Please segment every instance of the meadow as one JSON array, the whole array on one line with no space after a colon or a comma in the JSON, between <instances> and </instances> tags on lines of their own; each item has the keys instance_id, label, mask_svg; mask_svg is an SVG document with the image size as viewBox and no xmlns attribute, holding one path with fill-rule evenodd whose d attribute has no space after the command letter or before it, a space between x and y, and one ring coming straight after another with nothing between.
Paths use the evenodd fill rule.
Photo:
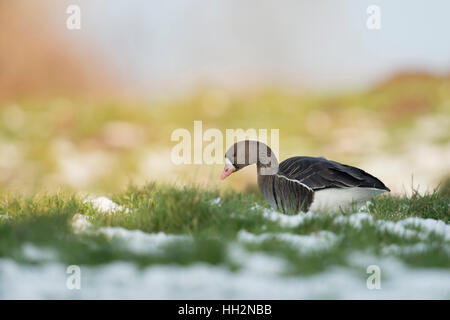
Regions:
<instances>
[{"instance_id":1,"label":"meadow","mask_svg":"<svg viewBox=\"0 0 450 320\"><path fill-rule=\"evenodd\" d=\"M271 6L198 4L200 10L182 5L150 5L113 2L107 7L87 1L0 1L0 108L0 299L397 299L450 299L450 79L446 60L442 9L435 5L429 13L430 22L413 31L424 7L413 4L382 5L387 18L381 30L365 30L366 7L340 4L326 9L323 4ZM170 136L179 128L193 132L194 121L202 121L203 130L252 129L279 130L279 161L296 155L319 156L361 168L380 179L393 191L349 211L286 215L269 208L257 189L255 167L248 167L221 182L222 164L175 164L170 157L175 143ZM83 14L81 30L67 30L67 6L80 2Z\"/></svg>"},{"instance_id":2,"label":"meadow","mask_svg":"<svg viewBox=\"0 0 450 320\"><path fill-rule=\"evenodd\" d=\"M207 190L194 186L178 186L150 183L142 187L129 186L128 190L96 198L70 193L42 194L31 196L6 196L0 203L0 236L1 298L142 298L381 298L450 298L450 238L449 213L450 193L447 185L426 195L415 193L410 197L386 195L375 199L357 211L330 213L300 213L296 215L285 215L271 209L258 193L251 191L246 192ZM71 265L80 266L82 274L80 291L66 288L66 268ZM381 289L369 290L367 284L368 266L378 266L382 272Z\"/></svg>"},{"instance_id":3,"label":"meadow","mask_svg":"<svg viewBox=\"0 0 450 320\"><path fill-rule=\"evenodd\" d=\"M129 182L140 186L152 180L193 184L200 183L204 186L242 190L256 183L254 170L248 169L219 185L222 165L174 165L170 160L171 150L177 143L169 139L175 129L184 128L192 132L195 120L202 120L204 131L213 127L224 133L226 129L279 129L280 159L296 155L324 156L329 159L358 166L380 178L395 192L410 191L411 184L422 191L430 191L450 173L449 134L450 94L448 78L422 74L398 75L368 90L355 92L321 93L304 92L273 88L242 93L206 88L192 94L157 99L81 98L68 95L33 98L21 97L0 102L0 192L15 192L32 194L45 190L55 192L59 190L95 192L113 192L123 190Z\"/></svg>"},{"instance_id":4,"label":"meadow","mask_svg":"<svg viewBox=\"0 0 450 320\"><path fill-rule=\"evenodd\" d=\"M58 96L2 100L0 109L0 298L76 299L89 298L194 298L271 298L275 299L348 298L450 298L449 155L449 78L418 74L395 77L367 91L322 95L273 89L242 93L233 93L205 88L194 94L177 98L145 100L84 98ZM179 128L192 129L195 120L203 120L203 129L252 128L280 129L280 159L295 155L318 155L360 167L380 178L394 192L374 199L359 210L345 212L301 213L289 216L270 209L255 186L255 169L249 167L221 183L219 177L222 165L175 165L170 162L170 150L177 143L170 141L171 132ZM72 265L81 269L81 288L72 290L67 287ZM381 288L372 288L368 280L374 270L381 271Z\"/></svg>"}]
</instances>

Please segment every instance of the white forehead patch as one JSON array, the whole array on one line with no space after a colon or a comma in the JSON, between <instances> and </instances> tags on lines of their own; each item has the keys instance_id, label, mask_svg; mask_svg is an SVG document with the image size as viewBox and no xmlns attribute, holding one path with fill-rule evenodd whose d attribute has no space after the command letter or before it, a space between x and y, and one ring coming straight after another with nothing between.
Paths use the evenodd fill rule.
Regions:
<instances>
[{"instance_id":1,"label":"white forehead patch","mask_svg":"<svg viewBox=\"0 0 450 320\"><path fill-rule=\"evenodd\" d=\"M225 158L225 163L234 167L230 160L226 157Z\"/></svg>"}]
</instances>

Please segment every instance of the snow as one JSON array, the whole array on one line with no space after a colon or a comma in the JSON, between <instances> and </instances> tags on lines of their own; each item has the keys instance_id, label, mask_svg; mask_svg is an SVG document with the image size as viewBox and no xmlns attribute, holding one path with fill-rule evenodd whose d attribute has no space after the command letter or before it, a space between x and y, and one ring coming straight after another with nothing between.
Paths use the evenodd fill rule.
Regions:
<instances>
[{"instance_id":1,"label":"snow","mask_svg":"<svg viewBox=\"0 0 450 320\"><path fill-rule=\"evenodd\" d=\"M201 263L185 267L173 265L157 265L141 269L131 263L119 262L97 266L81 266L81 290L70 290L66 288L66 265L52 263L31 266L18 264L10 260L0 260L0 299L318 299L322 298L337 299L450 299L450 274L449 270L433 269L416 269L408 268L397 260L369 257L365 259L355 258L353 268L339 268L333 267L321 273L310 276L283 276L273 272L279 266L271 259L261 254L251 259L247 266L235 272L220 266L213 266ZM381 270L381 290L369 290L366 285L368 275L365 270L369 264L377 264ZM254 265L268 265L268 268L255 268Z\"/></svg>"},{"instance_id":2,"label":"snow","mask_svg":"<svg viewBox=\"0 0 450 320\"><path fill-rule=\"evenodd\" d=\"M382 249L382 254L387 255L406 255L411 254L424 253L430 250L431 249L437 249L439 248L435 245L431 244L426 244L422 242L421 242L410 245L406 245L400 246L395 244L387 246L383 248ZM450 247L448 246L443 249L446 249L447 255L449 255L450 257Z\"/></svg>"},{"instance_id":3,"label":"snow","mask_svg":"<svg viewBox=\"0 0 450 320\"><path fill-rule=\"evenodd\" d=\"M242 266L246 270L250 272L257 273L263 275L269 275L282 274L288 267L288 263L283 259L278 257L272 256L262 253L254 252L250 252L246 250L240 245L236 243L233 243L228 246L228 255L231 261L237 265Z\"/></svg>"},{"instance_id":4,"label":"snow","mask_svg":"<svg viewBox=\"0 0 450 320\"><path fill-rule=\"evenodd\" d=\"M409 239L417 237L422 240L429 238L432 234L441 237L446 241L450 241L450 225L440 220L428 218L426 219L418 217L410 217L396 222L379 219L376 220L367 212L362 211L371 205L368 201L360 210L359 212L348 215L334 214L333 223L337 225L349 225L353 228L360 229L366 224L377 228L381 231ZM279 223L280 226L294 228L299 226L313 219L320 219L321 214L309 212L304 213L302 212L296 215L286 215L271 209L263 209L263 215L265 218ZM255 205L254 209L258 208L258 205Z\"/></svg>"},{"instance_id":5,"label":"snow","mask_svg":"<svg viewBox=\"0 0 450 320\"><path fill-rule=\"evenodd\" d=\"M336 244L339 238L334 233L327 231L321 231L308 235L300 235L289 233L266 233L258 235L253 234L248 232L242 229L238 234L238 241L260 243L267 240L274 239L283 241L299 249L300 251L305 252L330 249L332 247Z\"/></svg>"},{"instance_id":6,"label":"snow","mask_svg":"<svg viewBox=\"0 0 450 320\"><path fill-rule=\"evenodd\" d=\"M364 223L369 223L370 225L373 221L373 220L372 216L367 213L360 212L347 216L340 215L334 218L334 223L337 224L348 224L354 228L357 229L361 229Z\"/></svg>"},{"instance_id":7,"label":"snow","mask_svg":"<svg viewBox=\"0 0 450 320\"><path fill-rule=\"evenodd\" d=\"M30 243L27 243L22 246L22 251L24 258L34 261L53 261L57 259L58 257L57 252L49 248L42 248Z\"/></svg>"},{"instance_id":8,"label":"snow","mask_svg":"<svg viewBox=\"0 0 450 320\"><path fill-rule=\"evenodd\" d=\"M382 257L356 251L347 257L347 267L330 266L322 272L311 275L289 275L290 267L289 261L277 256L262 252L250 252L245 249L245 243L259 243L273 239L285 242L303 253L308 253L327 250L337 245L342 237L332 232L324 230L309 234L297 234L282 232L254 234L242 229L238 234L237 241L229 243L227 251L229 260L239 267L235 272L223 265L213 265L199 263L183 266L172 264L162 264L140 267L133 263L121 261L93 266L81 265L81 290L69 290L66 286L68 265L58 263L58 254L49 248L27 243L22 248L23 257L37 263L29 265L18 263L10 259L0 259L0 299L450 299L450 270L434 268L412 268L402 263L395 255L421 253L434 248L434 244L422 242L432 235L440 237L448 242L450 238L450 226L439 220L414 217L396 221L376 220L369 213L361 211L350 215L332 215L332 223L336 225L346 225L359 230L368 225L386 233L394 234L406 239L417 238L419 243L404 245L390 245L382 248ZM92 228L88 215L76 214L71 221L72 228L78 232L104 235L129 251L139 254L160 253L168 243L194 241L191 236L160 233L146 233L140 230L130 230L120 227ZM263 214L266 219L277 222L284 227L293 228L321 216L310 212L292 216L285 215L270 209L264 209ZM123 212L128 211L104 196L87 201L100 213ZM381 290L369 290L365 282L370 275L366 271L369 265L378 265L381 271ZM221 198L212 200L212 205L220 205ZM450 246L447 251L450 256Z\"/></svg>"},{"instance_id":9,"label":"snow","mask_svg":"<svg viewBox=\"0 0 450 320\"><path fill-rule=\"evenodd\" d=\"M221 202L221 198L219 197L216 198L211 200L210 203L211 205L220 206Z\"/></svg>"},{"instance_id":10,"label":"snow","mask_svg":"<svg viewBox=\"0 0 450 320\"><path fill-rule=\"evenodd\" d=\"M90 199L83 201L87 204L92 204L93 208L100 212L101 213L111 213L120 212L129 213L130 211L129 209L125 209L121 206L115 203L107 197L102 196L92 199Z\"/></svg>"},{"instance_id":11,"label":"snow","mask_svg":"<svg viewBox=\"0 0 450 320\"><path fill-rule=\"evenodd\" d=\"M130 230L120 227L104 227L92 232L103 234L109 238L119 240L129 250L136 253L155 253L161 250L163 246L178 241L192 241L192 237L183 235L169 235L162 232L156 233L146 233L139 230Z\"/></svg>"},{"instance_id":12,"label":"snow","mask_svg":"<svg viewBox=\"0 0 450 320\"><path fill-rule=\"evenodd\" d=\"M85 231L93 225L88 221L88 217L84 215L78 213L74 215L71 220L71 225L75 232L81 232Z\"/></svg>"},{"instance_id":13,"label":"snow","mask_svg":"<svg viewBox=\"0 0 450 320\"><path fill-rule=\"evenodd\" d=\"M102 234L112 240L117 240L129 250L136 253L157 253L163 246L176 241L192 241L192 237L181 235L169 235L162 232L156 233L146 233L140 230L131 230L120 227L105 227L97 229L91 229L92 225L86 216L77 213L72 219L71 225L76 233Z\"/></svg>"},{"instance_id":14,"label":"snow","mask_svg":"<svg viewBox=\"0 0 450 320\"><path fill-rule=\"evenodd\" d=\"M406 239L411 239L417 236L418 236L418 232L415 230L409 229L404 226L401 221L397 222L379 220L378 222L377 220L377 225L380 230L386 233L388 233L396 235Z\"/></svg>"},{"instance_id":15,"label":"snow","mask_svg":"<svg viewBox=\"0 0 450 320\"><path fill-rule=\"evenodd\" d=\"M443 237L446 241L450 241L450 225L448 225L444 222L440 220L430 219L424 219L417 217L409 217L399 222L405 227L412 228L418 228L424 231L420 235L425 238L429 236L430 234L434 234Z\"/></svg>"},{"instance_id":16,"label":"snow","mask_svg":"<svg viewBox=\"0 0 450 320\"><path fill-rule=\"evenodd\" d=\"M282 227L296 227L300 225L306 221L312 219L318 215L311 212L304 213L302 212L296 215L286 215L271 209L264 209L263 214L264 217L272 221L278 222Z\"/></svg>"},{"instance_id":17,"label":"snow","mask_svg":"<svg viewBox=\"0 0 450 320\"><path fill-rule=\"evenodd\" d=\"M425 219L417 217L410 217L396 222L383 220L381 219L375 221L369 213L359 212L349 216L339 215L334 218L334 224L348 224L354 228L361 229L364 223L373 226L374 226L383 232L396 235L407 239L418 238L421 240L426 240L433 234L442 238L446 241L450 241L450 226L441 220L429 219L431 218Z\"/></svg>"},{"instance_id":18,"label":"snow","mask_svg":"<svg viewBox=\"0 0 450 320\"><path fill-rule=\"evenodd\" d=\"M146 233L140 230L131 230L120 227L105 227L97 229L92 229L92 224L88 221L89 217L78 213L74 215L71 221L71 226L76 233L102 234L113 240L117 240L129 250L136 253L156 253L165 245L178 241L192 241L192 237L181 235L169 235L162 232L156 233ZM123 212L124 208L118 205L106 197L100 197L87 201L93 205L95 209L102 213L107 213L120 211ZM128 208L124 210L128 213Z\"/></svg>"}]
</instances>

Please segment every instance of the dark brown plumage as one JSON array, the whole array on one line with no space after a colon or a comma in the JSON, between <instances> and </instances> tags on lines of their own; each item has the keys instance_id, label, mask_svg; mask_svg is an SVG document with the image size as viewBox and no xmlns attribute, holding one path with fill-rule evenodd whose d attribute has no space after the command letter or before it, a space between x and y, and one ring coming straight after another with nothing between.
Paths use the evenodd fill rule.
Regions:
<instances>
[{"instance_id":1,"label":"dark brown plumage","mask_svg":"<svg viewBox=\"0 0 450 320\"><path fill-rule=\"evenodd\" d=\"M258 186L265 199L275 208L285 213L296 213L314 208L320 209L335 203L339 205L354 201L360 202L365 201L377 194L390 190L377 178L358 168L346 165L320 157L293 157L285 160L278 164L278 161L270 148L262 142L247 140L235 143L225 154L226 163L222 179L246 166L253 164L257 165Z\"/></svg>"}]
</instances>

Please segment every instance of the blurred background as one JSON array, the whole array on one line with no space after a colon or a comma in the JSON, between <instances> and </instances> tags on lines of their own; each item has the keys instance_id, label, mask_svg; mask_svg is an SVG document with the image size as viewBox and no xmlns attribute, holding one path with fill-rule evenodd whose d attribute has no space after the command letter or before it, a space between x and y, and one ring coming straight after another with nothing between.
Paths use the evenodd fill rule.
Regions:
<instances>
[{"instance_id":1,"label":"blurred background","mask_svg":"<svg viewBox=\"0 0 450 320\"><path fill-rule=\"evenodd\" d=\"M395 192L410 192L412 186L423 192L433 189L450 174L450 2L445 0L426 1L404 0L282 1L264 0L252 1L176 0L170 1L108 0L64 1L0 0L0 192L32 193L44 191L68 190L99 193L123 190L129 183L142 184L151 180L241 189L250 188L256 184L255 168L248 168L223 182L219 179L222 165L173 165L170 159L171 148L177 143L170 141L171 132L183 127L193 133L193 120L203 120L203 129L251 128L280 129L280 159L298 155L318 155L360 167L380 178ZM81 8L81 30L70 30L66 27L67 7L72 3ZM381 10L381 30L367 29L367 6L377 4Z\"/></svg>"}]
</instances>

